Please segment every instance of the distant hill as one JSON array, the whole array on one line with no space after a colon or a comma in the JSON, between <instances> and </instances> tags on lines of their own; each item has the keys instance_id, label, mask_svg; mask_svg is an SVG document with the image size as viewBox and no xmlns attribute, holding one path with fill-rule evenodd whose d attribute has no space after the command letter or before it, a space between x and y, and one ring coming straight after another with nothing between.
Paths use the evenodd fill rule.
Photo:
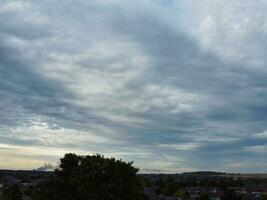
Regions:
<instances>
[{"instance_id":1,"label":"distant hill","mask_svg":"<svg viewBox=\"0 0 267 200\"><path fill-rule=\"evenodd\" d=\"M232 174L228 173L230 174L223 174L220 176L229 177L237 178L248 179L267 179L267 175L266 173L262 173L246 174Z\"/></svg>"},{"instance_id":2,"label":"distant hill","mask_svg":"<svg viewBox=\"0 0 267 200\"><path fill-rule=\"evenodd\" d=\"M189 176L214 176L218 175L222 175L226 174L222 172L206 171L197 171L195 172L189 172L183 173L180 175Z\"/></svg>"}]
</instances>

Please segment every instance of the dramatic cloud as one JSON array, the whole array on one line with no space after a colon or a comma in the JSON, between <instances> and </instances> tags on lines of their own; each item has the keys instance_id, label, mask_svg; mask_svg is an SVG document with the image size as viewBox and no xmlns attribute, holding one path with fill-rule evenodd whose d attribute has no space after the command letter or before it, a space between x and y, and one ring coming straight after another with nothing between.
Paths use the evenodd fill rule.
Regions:
<instances>
[{"instance_id":1,"label":"dramatic cloud","mask_svg":"<svg viewBox=\"0 0 267 200\"><path fill-rule=\"evenodd\" d=\"M88 153L99 153L127 160L134 160L136 165L144 172L177 172L195 170L206 170L246 172L263 172L267 164L265 153L267 144L267 95L266 40L267 32L266 13L267 3L262 0L250 2L223 0L156 1L142 0L135 1L101 0L96 1L72 0L62 1L54 0L44 1L36 0L18 1L2 0L0 11L0 144L0 167L29 169L41 166L44 162L56 165L58 157L67 152Z\"/></svg>"}]
</instances>

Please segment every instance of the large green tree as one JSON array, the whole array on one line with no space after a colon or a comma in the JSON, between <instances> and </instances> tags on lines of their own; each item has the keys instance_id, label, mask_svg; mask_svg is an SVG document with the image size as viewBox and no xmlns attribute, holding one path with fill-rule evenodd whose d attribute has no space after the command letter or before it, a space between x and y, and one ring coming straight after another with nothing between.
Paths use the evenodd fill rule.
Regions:
<instances>
[{"instance_id":1,"label":"large green tree","mask_svg":"<svg viewBox=\"0 0 267 200\"><path fill-rule=\"evenodd\" d=\"M109 200L139 200L144 199L142 184L137 175L138 170L132 166L132 162L127 163L113 158L105 158L99 155L87 156L81 156L74 154L67 154L62 158L60 160L60 165L59 169L55 170L55 174L54 177L44 182L37 187L33 194L33 199L36 200Z\"/></svg>"}]
</instances>

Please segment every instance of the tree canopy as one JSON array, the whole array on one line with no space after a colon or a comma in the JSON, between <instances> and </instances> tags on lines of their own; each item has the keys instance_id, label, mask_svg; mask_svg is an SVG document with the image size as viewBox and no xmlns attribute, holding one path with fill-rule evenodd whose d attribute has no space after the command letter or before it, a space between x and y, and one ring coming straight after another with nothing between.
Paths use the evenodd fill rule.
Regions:
<instances>
[{"instance_id":1,"label":"tree canopy","mask_svg":"<svg viewBox=\"0 0 267 200\"><path fill-rule=\"evenodd\" d=\"M3 191L3 200L20 200L22 199L22 195L20 189L18 185L15 185L11 186L7 188Z\"/></svg>"},{"instance_id":2,"label":"tree canopy","mask_svg":"<svg viewBox=\"0 0 267 200\"><path fill-rule=\"evenodd\" d=\"M38 186L33 194L33 199L36 200L110 200L139 200L144 199L142 184L137 175L138 169L132 166L133 162L124 162L120 160L116 160L115 158L105 158L100 155L86 156L82 156L70 153L60 159L60 164L59 168L55 170L55 174L53 178L43 182Z\"/></svg>"}]
</instances>

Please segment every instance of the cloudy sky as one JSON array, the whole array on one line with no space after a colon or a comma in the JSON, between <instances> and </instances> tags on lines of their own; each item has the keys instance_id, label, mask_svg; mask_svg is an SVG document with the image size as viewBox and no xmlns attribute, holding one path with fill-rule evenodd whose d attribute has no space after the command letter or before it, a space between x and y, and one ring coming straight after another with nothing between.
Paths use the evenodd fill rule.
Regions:
<instances>
[{"instance_id":1,"label":"cloudy sky","mask_svg":"<svg viewBox=\"0 0 267 200\"><path fill-rule=\"evenodd\" d=\"M143 172L179 172L201 170L209 170L233 172L267 172L267 54L267 0L134 0L46 0L1 0L0 13L0 168L23 169L37 168L46 163L56 165L58 158L68 151L83 154L99 153L129 161L134 160L136 165Z\"/></svg>"}]
</instances>

